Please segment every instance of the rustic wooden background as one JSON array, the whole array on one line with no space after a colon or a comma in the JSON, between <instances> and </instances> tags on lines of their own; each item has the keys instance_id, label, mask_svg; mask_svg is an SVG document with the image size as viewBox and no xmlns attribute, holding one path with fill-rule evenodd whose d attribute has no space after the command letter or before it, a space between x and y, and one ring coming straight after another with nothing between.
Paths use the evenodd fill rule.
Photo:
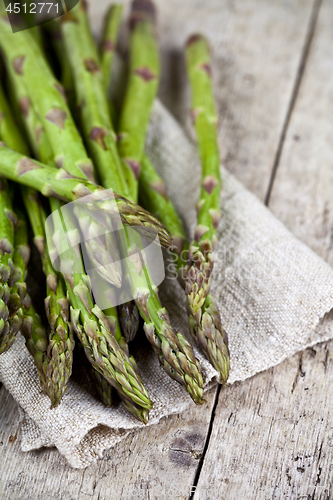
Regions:
<instances>
[{"instance_id":1,"label":"rustic wooden background","mask_svg":"<svg viewBox=\"0 0 333 500\"><path fill-rule=\"evenodd\" d=\"M131 435L95 465L85 470L73 470L54 448L26 453L20 452L19 410L3 386L0 391L0 499L16 500L82 500L191 499L195 500L272 499L333 499L333 397L331 388L333 341L314 347L251 379L224 389L212 389L204 407L192 407L187 413L165 419L159 424ZM222 116L220 135L222 159L229 170L264 202L292 232L332 265L333 261L333 0L194 0L182 2L159 0L162 41L172 22L182 34L182 24L177 17L177 9L187 9L192 24L204 33L203 12L221 27L220 45L215 48L215 56L224 69L215 75L219 110ZM173 85L178 91L164 101L181 120L182 89L177 87L177 73L172 70L182 58L175 35L175 50L163 55L165 72L163 86Z\"/></svg>"}]
</instances>

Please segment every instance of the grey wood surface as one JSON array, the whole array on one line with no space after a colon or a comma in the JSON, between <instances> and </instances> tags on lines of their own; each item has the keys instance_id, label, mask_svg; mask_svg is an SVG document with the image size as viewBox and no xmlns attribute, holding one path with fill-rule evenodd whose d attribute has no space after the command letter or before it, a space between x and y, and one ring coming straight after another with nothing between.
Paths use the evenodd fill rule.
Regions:
<instances>
[{"instance_id":1,"label":"grey wood surface","mask_svg":"<svg viewBox=\"0 0 333 500\"><path fill-rule=\"evenodd\" d=\"M19 412L10 395L2 388L0 392L0 499L59 499L192 499L196 500L227 499L333 499L333 426L332 422L333 398L331 391L333 342L318 345L247 381L222 389L212 389L207 398L207 405L164 420L159 424L131 435L104 456L97 465L83 471L71 469L55 449L24 453L20 451ZM182 68L181 49L186 33L175 15L176 9L188 9L190 21L187 29L204 31L221 23L221 34L215 52L216 63L221 69L215 77L217 98L221 117L220 137L222 158L232 173L263 200L267 198L270 208L296 235L332 264L332 230L333 208L332 196L333 126L333 1L243 0L237 3L224 0L171 2L160 2L161 38L165 71L160 96L186 125L182 106L186 106L187 92L176 72ZM178 90L170 94L171 87Z\"/></svg>"}]
</instances>

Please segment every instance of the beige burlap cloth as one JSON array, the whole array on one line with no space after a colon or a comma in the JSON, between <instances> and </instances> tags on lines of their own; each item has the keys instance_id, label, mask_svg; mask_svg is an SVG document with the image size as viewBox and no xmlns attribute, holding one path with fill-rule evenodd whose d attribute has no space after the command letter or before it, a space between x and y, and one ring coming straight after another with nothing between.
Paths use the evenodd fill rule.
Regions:
<instances>
[{"instance_id":1,"label":"beige burlap cloth","mask_svg":"<svg viewBox=\"0 0 333 500\"><path fill-rule=\"evenodd\" d=\"M333 272L329 266L297 239L250 193L222 168L223 188L221 197L222 219L218 229L218 242L212 292L218 300L223 324L229 335L231 358L231 370L229 383L245 379L278 363L306 347L333 337L332 317L329 313L333 306ZM98 402L83 371L76 369L61 404L51 411L48 398L41 394L37 372L20 336L13 347L0 358L0 379L16 400L22 410L21 435L22 449L26 451L45 446L56 446L73 467L83 468L93 463L105 450L112 447L129 433L143 426L119 406L108 409ZM158 100L155 104L148 135L147 152L165 180L170 194L190 232L195 222L194 206L197 199L200 171L196 147ZM185 391L161 371L155 356L147 343L134 351L146 387L154 404L148 425L157 424L162 417L185 410L193 403ZM174 327L187 333L187 320L184 295L176 280L166 278L160 290L161 301L168 308ZM202 365L206 388L216 382L216 373L199 351L195 351Z\"/></svg>"}]
</instances>

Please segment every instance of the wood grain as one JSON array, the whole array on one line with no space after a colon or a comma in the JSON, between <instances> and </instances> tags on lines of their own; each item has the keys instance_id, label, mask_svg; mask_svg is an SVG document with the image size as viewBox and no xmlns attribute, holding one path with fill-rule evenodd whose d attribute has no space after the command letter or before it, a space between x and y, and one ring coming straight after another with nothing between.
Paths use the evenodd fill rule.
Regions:
<instances>
[{"instance_id":1,"label":"wood grain","mask_svg":"<svg viewBox=\"0 0 333 500\"><path fill-rule=\"evenodd\" d=\"M294 111L291 118L282 154L269 204L271 209L297 237L306 243L317 253L333 265L333 198L332 194L333 176L333 61L332 53L333 35L331 28L333 21L333 1L325 0L321 8L314 37Z\"/></svg>"},{"instance_id":2,"label":"wood grain","mask_svg":"<svg viewBox=\"0 0 333 500\"><path fill-rule=\"evenodd\" d=\"M297 355L278 366L254 377L238 386L229 387L221 393L216 411L211 439L195 494L193 500L228 499L246 498L246 500L287 499L333 499L333 430L332 426L333 402L331 387L333 374L333 342L316 346Z\"/></svg>"},{"instance_id":3,"label":"wood grain","mask_svg":"<svg viewBox=\"0 0 333 500\"><path fill-rule=\"evenodd\" d=\"M19 414L17 404L4 388L0 392L0 500L69 500L89 498L93 500L145 499L175 498L186 498L193 482L196 470L204 448L206 436L216 392L216 388L207 393L207 403L202 407L193 406L185 413L164 419L159 424L132 434L108 453L95 465L83 470L70 468L65 459L54 449L44 449L32 452L22 453L20 449L19 428Z\"/></svg>"}]
</instances>

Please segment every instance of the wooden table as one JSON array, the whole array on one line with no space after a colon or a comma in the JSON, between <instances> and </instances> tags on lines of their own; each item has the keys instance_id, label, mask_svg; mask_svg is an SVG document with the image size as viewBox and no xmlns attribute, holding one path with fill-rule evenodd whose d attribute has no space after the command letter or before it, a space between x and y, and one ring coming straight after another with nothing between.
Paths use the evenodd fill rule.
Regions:
<instances>
[{"instance_id":1,"label":"wooden table","mask_svg":"<svg viewBox=\"0 0 333 500\"><path fill-rule=\"evenodd\" d=\"M19 412L11 397L2 386L0 394L0 498L14 500L129 499L186 499L201 500L224 499L333 499L333 446L332 341L316 346L249 380L223 389L211 389L204 407L192 407L187 413L164 419L159 425L144 429L128 437L95 465L85 470L72 470L54 448L26 453L20 451ZM181 20L177 18L177 9L187 9L192 30L206 31L204 20L208 16L213 24L220 25L219 41L214 48L216 62L222 69L215 75L216 91L221 120L220 131L221 157L227 168L265 203L291 231L327 261L333 263L333 0L244 0L237 2L226 0L192 1L160 0L161 42L174 30L174 46L163 51L164 76L162 86L163 100L182 121L184 90L178 84L177 71L183 64L180 53L184 32ZM173 93L167 91L172 85Z\"/></svg>"}]
</instances>

